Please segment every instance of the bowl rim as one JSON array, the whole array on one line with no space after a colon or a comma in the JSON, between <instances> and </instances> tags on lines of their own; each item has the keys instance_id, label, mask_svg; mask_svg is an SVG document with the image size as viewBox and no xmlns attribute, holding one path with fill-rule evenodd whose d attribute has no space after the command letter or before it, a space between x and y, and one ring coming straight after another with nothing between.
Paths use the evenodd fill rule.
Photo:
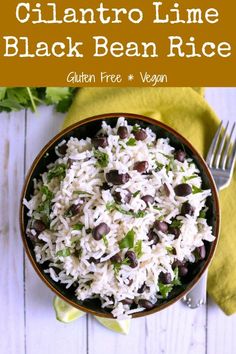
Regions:
<instances>
[{"instance_id":1,"label":"bowl rim","mask_svg":"<svg viewBox=\"0 0 236 354\"><path fill-rule=\"evenodd\" d=\"M115 112L117 113L106 113L82 119L57 133L39 152L32 163L25 178L20 200L20 211L19 216L21 237L25 251L32 266L42 281L58 296L63 300L78 309L96 316L108 318L115 318L109 313L101 313L78 304L61 293L49 282L45 274L40 271L38 264L32 255L29 248L24 225L24 207L23 203L33 172L40 161L51 146L65 135L85 124L96 121L104 120L110 118L115 118L124 117L130 119L138 119L145 122L163 129L174 136L185 144L197 157L199 162L208 178L216 211L215 225L215 238L209 254L202 268L182 292L168 301L154 308L133 314L131 318L143 317L160 311L172 305L185 296L194 286L199 280L208 267L214 255L219 238L220 225L221 221L218 191L211 173L204 159L201 155L186 138L171 127L160 121L150 117L138 114L128 113L121 112L123 113Z\"/></svg>"}]
</instances>

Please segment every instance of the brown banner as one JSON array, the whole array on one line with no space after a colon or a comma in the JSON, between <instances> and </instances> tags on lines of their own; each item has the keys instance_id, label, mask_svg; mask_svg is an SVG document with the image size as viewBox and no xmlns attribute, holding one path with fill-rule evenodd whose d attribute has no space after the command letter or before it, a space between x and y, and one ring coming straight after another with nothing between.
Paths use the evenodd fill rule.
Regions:
<instances>
[{"instance_id":1,"label":"brown banner","mask_svg":"<svg viewBox=\"0 0 236 354\"><path fill-rule=\"evenodd\" d=\"M32 1L24 2L12 0L7 2L2 1L0 7L0 86L207 86L236 86L236 58L235 49L236 45L235 24L236 2L232 0L183 0L169 1L119 0L89 1L81 0Z\"/></svg>"}]
</instances>

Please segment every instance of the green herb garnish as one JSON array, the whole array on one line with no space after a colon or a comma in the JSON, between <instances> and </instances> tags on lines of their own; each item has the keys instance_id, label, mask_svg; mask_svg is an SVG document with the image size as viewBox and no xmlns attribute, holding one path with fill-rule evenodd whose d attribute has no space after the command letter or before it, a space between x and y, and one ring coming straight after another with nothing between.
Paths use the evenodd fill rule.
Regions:
<instances>
[{"instance_id":1,"label":"green herb garnish","mask_svg":"<svg viewBox=\"0 0 236 354\"><path fill-rule=\"evenodd\" d=\"M79 231L83 229L84 225L81 223L76 223L76 224L72 226L73 230L78 230Z\"/></svg>"},{"instance_id":2,"label":"green herb garnish","mask_svg":"<svg viewBox=\"0 0 236 354\"><path fill-rule=\"evenodd\" d=\"M49 226L50 222L50 215L52 200L54 196L54 195L49 189L46 185L43 185L40 190L41 193L45 196L45 200L40 203L36 210L36 212L40 213L42 221L44 222L47 227Z\"/></svg>"},{"instance_id":3,"label":"green herb garnish","mask_svg":"<svg viewBox=\"0 0 236 354\"><path fill-rule=\"evenodd\" d=\"M42 104L51 105L55 105L56 111L63 113L67 112L72 102L75 93L78 88L72 87L8 87L0 87L0 112L4 111L8 112L13 111L18 111L23 109L30 108L34 113L36 110L38 105Z\"/></svg>"},{"instance_id":4,"label":"green herb garnish","mask_svg":"<svg viewBox=\"0 0 236 354\"><path fill-rule=\"evenodd\" d=\"M146 212L142 210L138 211L139 212L134 212L130 210L126 210L121 207L121 206L115 203L111 202L106 204L106 208L108 211L112 211L115 210L125 215L129 215L134 217L135 218L141 218L145 216L146 214Z\"/></svg>"},{"instance_id":5,"label":"green herb garnish","mask_svg":"<svg viewBox=\"0 0 236 354\"><path fill-rule=\"evenodd\" d=\"M74 194L81 195L87 195L92 196L92 194L88 192L80 190L77 190L73 192Z\"/></svg>"},{"instance_id":6,"label":"green herb garnish","mask_svg":"<svg viewBox=\"0 0 236 354\"><path fill-rule=\"evenodd\" d=\"M132 133L134 133L140 130L140 126L136 124L135 124L132 129Z\"/></svg>"},{"instance_id":7,"label":"green herb garnish","mask_svg":"<svg viewBox=\"0 0 236 354\"><path fill-rule=\"evenodd\" d=\"M183 182L184 183L185 183L190 180L193 179L197 178L199 176L195 175L191 175L193 176L184 176L182 180Z\"/></svg>"},{"instance_id":8,"label":"green herb garnish","mask_svg":"<svg viewBox=\"0 0 236 354\"><path fill-rule=\"evenodd\" d=\"M202 189L194 185L192 187L192 194L195 194L203 192L202 191Z\"/></svg>"},{"instance_id":9,"label":"green herb garnish","mask_svg":"<svg viewBox=\"0 0 236 354\"><path fill-rule=\"evenodd\" d=\"M159 287L159 291L164 299L166 299L173 288L173 285L171 284L167 284L159 283L158 286Z\"/></svg>"},{"instance_id":10,"label":"green herb garnish","mask_svg":"<svg viewBox=\"0 0 236 354\"><path fill-rule=\"evenodd\" d=\"M163 164L158 162L159 161L155 161L156 167L156 172L160 171L164 166Z\"/></svg>"},{"instance_id":11,"label":"green herb garnish","mask_svg":"<svg viewBox=\"0 0 236 354\"><path fill-rule=\"evenodd\" d=\"M120 249L128 248L129 249L134 247L134 239L135 233L133 229L131 229L122 240L118 242Z\"/></svg>"},{"instance_id":12,"label":"green herb garnish","mask_svg":"<svg viewBox=\"0 0 236 354\"><path fill-rule=\"evenodd\" d=\"M103 235L102 238L105 246L108 247L108 241L106 235Z\"/></svg>"},{"instance_id":13,"label":"green herb garnish","mask_svg":"<svg viewBox=\"0 0 236 354\"><path fill-rule=\"evenodd\" d=\"M113 268L115 276L118 276L120 270L122 265L127 265L129 264L129 260L130 259L126 258L120 263L114 262L113 264Z\"/></svg>"},{"instance_id":14,"label":"green herb garnish","mask_svg":"<svg viewBox=\"0 0 236 354\"><path fill-rule=\"evenodd\" d=\"M48 182L49 182L54 178L58 177L62 180L65 176L66 172L66 165L64 164L59 164L55 166L49 170L47 176Z\"/></svg>"},{"instance_id":15,"label":"green herb garnish","mask_svg":"<svg viewBox=\"0 0 236 354\"><path fill-rule=\"evenodd\" d=\"M105 168L103 167L107 167L109 162L109 158L108 154L99 150L94 150L94 156L97 160L97 162L99 166Z\"/></svg>"},{"instance_id":16,"label":"green herb garnish","mask_svg":"<svg viewBox=\"0 0 236 354\"><path fill-rule=\"evenodd\" d=\"M171 246L167 246L166 249L166 251L170 254L172 254L174 248Z\"/></svg>"},{"instance_id":17,"label":"green herb garnish","mask_svg":"<svg viewBox=\"0 0 236 354\"><path fill-rule=\"evenodd\" d=\"M138 240L135 245L134 248L134 250L138 259L139 258L142 256L143 253L142 250L142 240Z\"/></svg>"},{"instance_id":18,"label":"green herb garnish","mask_svg":"<svg viewBox=\"0 0 236 354\"><path fill-rule=\"evenodd\" d=\"M199 218L206 218L206 210L201 210L199 214Z\"/></svg>"},{"instance_id":19,"label":"green herb garnish","mask_svg":"<svg viewBox=\"0 0 236 354\"><path fill-rule=\"evenodd\" d=\"M179 228L183 225L182 224L181 220L173 220L170 226L174 228Z\"/></svg>"},{"instance_id":20,"label":"green herb garnish","mask_svg":"<svg viewBox=\"0 0 236 354\"><path fill-rule=\"evenodd\" d=\"M134 191L133 196L134 198L140 194L140 190L139 190L135 192Z\"/></svg>"},{"instance_id":21,"label":"green herb garnish","mask_svg":"<svg viewBox=\"0 0 236 354\"><path fill-rule=\"evenodd\" d=\"M179 278L179 271L177 266L174 270L174 278L172 282L173 285L178 286L176 285L180 285L182 284Z\"/></svg>"},{"instance_id":22,"label":"green herb garnish","mask_svg":"<svg viewBox=\"0 0 236 354\"><path fill-rule=\"evenodd\" d=\"M126 145L129 146L136 146L136 139L132 138L131 138L127 141Z\"/></svg>"},{"instance_id":23,"label":"green herb garnish","mask_svg":"<svg viewBox=\"0 0 236 354\"><path fill-rule=\"evenodd\" d=\"M56 256L63 257L71 256L70 255L71 253L69 248L64 248L66 249L61 250L56 253Z\"/></svg>"}]
</instances>

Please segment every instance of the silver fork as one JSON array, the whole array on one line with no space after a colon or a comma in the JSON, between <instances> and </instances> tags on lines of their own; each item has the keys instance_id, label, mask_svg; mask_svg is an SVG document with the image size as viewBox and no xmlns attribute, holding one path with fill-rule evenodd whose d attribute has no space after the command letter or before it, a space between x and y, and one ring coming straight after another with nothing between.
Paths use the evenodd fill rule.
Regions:
<instances>
[{"instance_id":1,"label":"silver fork","mask_svg":"<svg viewBox=\"0 0 236 354\"><path fill-rule=\"evenodd\" d=\"M225 188L229 185L232 178L233 173L236 154L236 141L232 140L235 127L235 122L233 125L230 132L229 137L228 134L229 123L228 121L224 130L223 126L223 122L221 121L220 125L214 137L207 155L206 160L212 174L218 190ZM194 287L183 299L183 300L189 308L193 309L197 308L206 303L207 293L207 270Z\"/></svg>"}]
</instances>

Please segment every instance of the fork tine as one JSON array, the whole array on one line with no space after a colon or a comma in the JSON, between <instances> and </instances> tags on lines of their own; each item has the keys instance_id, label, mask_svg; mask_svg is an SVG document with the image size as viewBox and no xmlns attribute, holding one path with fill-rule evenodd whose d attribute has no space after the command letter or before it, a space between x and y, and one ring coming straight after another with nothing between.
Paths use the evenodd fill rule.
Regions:
<instances>
[{"instance_id":1,"label":"fork tine","mask_svg":"<svg viewBox=\"0 0 236 354\"><path fill-rule=\"evenodd\" d=\"M231 142L231 138L232 138L235 127L235 121L231 129L230 135L229 135L227 144L225 149L224 152L222 159L222 165L221 165L223 169L226 169L226 165L227 159L229 153Z\"/></svg>"},{"instance_id":2,"label":"fork tine","mask_svg":"<svg viewBox=\"0 0 236 354\"><path fill-rule=\"evenodd\" d=\"M227 130L229 125L229 121L228 121L224 130L224 131L223 135L221 139L219 148L217 152L215 163L215 168L219 168L219 166L222 154L224 148L227 135Z\"/></svg>"},{"instance_id":3,"label":"fork tine","mask_svg":"<svg viewBox=\"0 0 236 354\"><path fill-rule=\"evenodd\" d=\"M222 123L222 120L217 131L214 137L211 145L207 155L206 160L207 163L210 168L212 167L212 163L214 159L215 154L217 147L220 135L222 128L223 121Z\"/></svg>"},{"instance_id":4,"label":"fork tine","mask_svg":"<svg viewBox=\"0 0 236 354\"><path fill-rule=\"evenodd\" d=\"M233 145L231 154L228 164L227 168L230 169L230 173L234 172L233 171L235 161L236 153L236 141L234 141L234 145Z\"/></svg>"}]
</instances>

